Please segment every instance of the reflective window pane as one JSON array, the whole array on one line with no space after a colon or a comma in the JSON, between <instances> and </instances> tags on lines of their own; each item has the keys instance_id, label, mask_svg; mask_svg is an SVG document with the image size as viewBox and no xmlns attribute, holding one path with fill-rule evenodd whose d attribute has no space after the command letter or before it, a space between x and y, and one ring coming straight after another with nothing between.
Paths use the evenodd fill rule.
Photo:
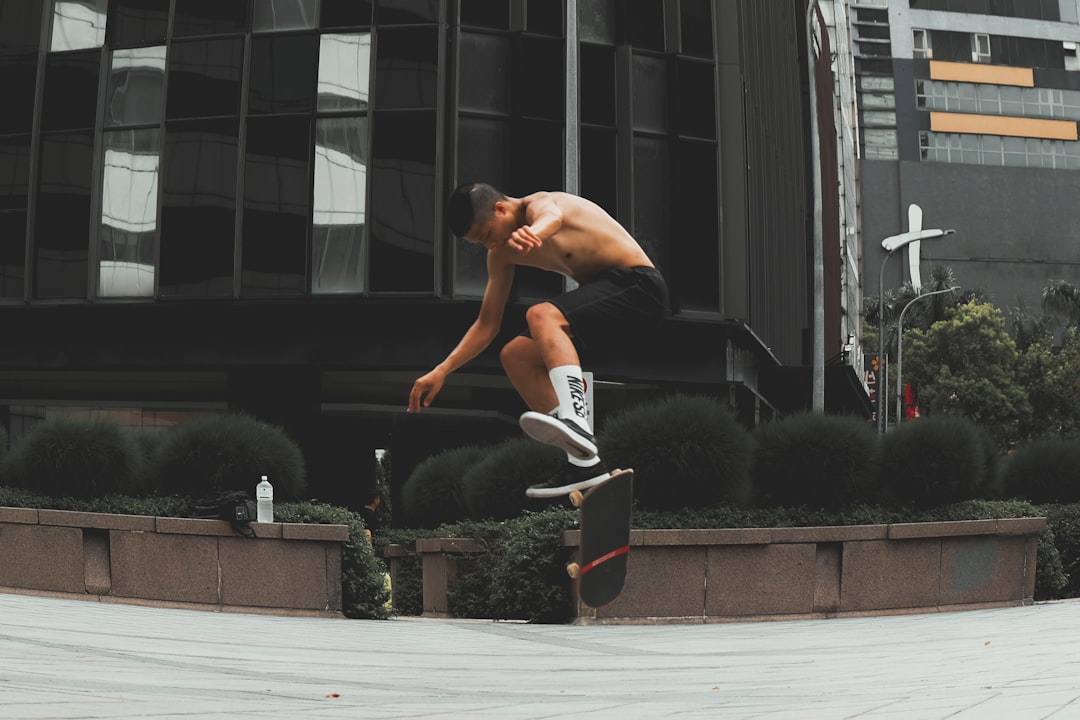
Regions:
<instances>
[{"instance_id":1,"label":"reflective window pane","mask_svg":"<svg viewBox=\"0 0 1080 720\"><path fill-rule=\"evenodd\" d=\"M107 0L54 0L52 18L50 50L55 51L65 51L100 47L104 44L106 23Z\"/></svg>"},{"instance_id":2,"label":"reflective window pane","mask_svg":"<svg viewBox=\"0 0 1080 720\"><path fill-rule=\"evenodd\" d=\"M617 157L616 132L614 128L592 128L584 127L581 131L581 175L580 180L581 194L607 210L614 217L617 213L617 196L619 173L619 165Z\"/></svg>"},{"instance_id":3,"label":"reflective window pane","mask_svg":"<svg viewBox=\"0 0 1080 720\"><path fill-rule=\"evenodd\" d=\"M102 206L98 236L100 256L98 292L101 297L152 297L154 292L161 134L157 128L108 132L103 136L102 191Z\"/></svg>"},{"instance_id":4,"label":"reflective window pane","mask_svg":"<svg viewBox=\"0 0 1080 720\"><path fill-rule=\"evenodd\" d=\"M208 35L217 35L244 32L248 26L248 2L223 2L219 0L175 0L175 6L173 24L173 37L184 37Z\"/></svg>"},{"instance_id":5,"label":"reflective window pane","mask_svg":"<svg viewBox=\"0 0 1080 720\"><path fill-rule=\"evenodd\" d=\"M512 170L512 182L506 191L512 195L533 192L542 189L556 190L563 187L565 150L563 124L559 122L524 120L515 121L512 135L510 166Z\"/></svg>"},{"instance_id":6,"label":"reflective window pane","mask_svg":"<svg viewBox=\"0 0 1080 720\"><path fill-rule=\"evenodd\" d=\"M33 248L34 276L34 297L39 299L54 298L86 298L90 225L92 158L93 139L90 132L42 136L40 146L39 179Z\"/></svg>"},{"instance_id":7,"label":"reflective window pane","mask_svg":"<svg viewBox=\"0 0 1080 720\"><path fill-rule=\"evenodd\" d=\"M241 294L247 296L302 294L305 289L307 250L309 167L311 154L310 121L307 117L266 117L249 119L245 160L241 284Z\"/></svg>"},{"instance_id":8,"label":"reflective window pane","mask_svg":"<svg viewBox=\"0 0 1080 720\"><path fill-rule=\"evenodd\" d=\"M664 257L662 253L669 234L669 186L670 168L668 148L665 140L640 137L634 139L634 170L633 226L632 233L648 254L658 266L662 264Z\"/></svg>"},{"instance_id":9,"label":"reflective window pane","mask_svg":"<svg viewBox=\"0 0 1080 720\"><path fill-rule=\"evenodd\" d=\"M241 73L243 61L243 40L239 38L175 42L170 47L169 70L166 113L168 118L188 118L238 115L240 103Z\"/></svg>"},{"instance_id":10,"label":"reflective window pane","mask_svg":"<svg viewBox=\"0 0 1080 720\"><path fill-rule=\"evenodd\" d=\"M677 106L677 132L682 135L706 139L716 139L715 79L713 63L680 60L677 67L678 79L678 89L675 95Z\"/></svg>"},{"instance_id":11,"label":"reflective window pane","mask_svg":"<svg viewBox=\"0 0 1080 720\"><path fill-rule=\"evenodd\" d=\"M667 64L664 58L646 56L635 54L632 59L633 91L633 126L634 130L661 133L666 133L668 126L668 85Z\"/></svg>"},{"instance_id":12,"label":"reflective window pane","mask_svg":"<svg viewBox=\"0 0 1080 720\"><path fill-rule=\"evenodd\" d=\"M0 137L0 298L22 298L24 290L25 262L25 240L30 162L30 135Z\"/></svg>"},{"instance_id":13,"label":"reflective window pane","mask_svg":"<svg viewBox=\"0 0 1080 720\"><path fill-rule=\"evenodd\" d=\"M311 271L312 277L311 290L313 294L364 292L364 241L366 214L368 160L367 155L368 122L366 117L344 117L317 120L314 159L314 196Z\"/></svg>"},{"instance_id":14,"label":"reflective window pane","mask_svg":"<svg viewBox=\"0 0 1080 720\"><path fill-rule=\"evenodd\" d=\"M483 181L500 188L510 187L510 123L506 120L461 116L458 121L458 182ZM487 277L486 264L486 251L483 247L457 239L451 239L454 250L454 281L452 290L454 297L482 297Z\"/></svg>"},{"instance_id":15,"label":"reflective window pane","mask_svg":"<svg viewBox=\"0 0 1080 720\"><path fill-rule=\"evenodd\" d=\"M37 54L7 57L0 57L0 96L3 100L0 104L0 133L30 132L32 128L36 78Z\"/></svg>"},{"instance_id":16,"label":"reflective window pane","mask_svg":"<svg viewBox=\"0 0 1080 720\"><path fill-rule=\"evenodd\" d=\"M312 79L314 72L316 36L312 35L290 35L286 36L264 36L253 38L249 89L248 110L250 114L272 114L310 111L313 105Z\"/></svg>"},{"instance_id":17,"label":"reflective window pane","mask_svg":"<svg viewBox=\"0 0 1080 720\"><path fill-rule=\"evenodd\" d=\"M43 4L44 0L22 0L0 2L0 50L37 50L40 44L40 40Z\"/></svg>"},{"instance_id":18,"label":"reflective window pane","mask_svg":"<svg viewBox=\"0 0 1080 720\"><path fill-rule=\"evenodd\" d=\"M42 107L42 126L43 130L80 129L91 128L95 126L99 69L101 55L100 50L52 55L46 57L45 80Z\"/></svg>"},{"instance_id":19,"label":"reflective window pane","mask_svg":"<svg viewBox=\"0 0 1080 720\"><path fill-rule=\"evenodd\" d=\"M167 127L165 142L159 275L159 297L182 296L186 297L231 296L233 291L234 243L236 215L236 200L238 121L234 119L217 119L173 124Z\"/></svg>"},{"instance_id":20,"label":"reflective window pane","mask_svg":"<svg viewBox=\"0 0 1080 720\"><path fill-rule=\"evenodd\" d=\"M630 44L636 48L658 51L664 51L664 0L625 0L621 7L626 25L626 31Z\"/></svg>"},{"instance_id":21,"label":"reflective window pane","mask_svg":"<svg viewBox=\"0 0 1080 720\"><path fill-rule=\"evenodd\" d=\"M563 14L563 0L546 0L542 2L526 2L526 30L531 33L541 34L561 37L564 31Z\"/></svg>"},{"instance_id":22,"label":"reflective window pane","mask_svg":"<svg viewBox=\"0 0 1080 720\"><path fill-rule=\"evenodd\" d=\"M472 0L460 4L460 22L463 27L481 27L499 30L509 30L510 3L503 0Z\"/></svg>"},{"instance_id":23,"label":"reflective window pane","mask_svg":"<svg viewBox=\"0 0 1080 720\"><path fill-rule=\"evenodd\" d=\"M366 27L371 25L373 12L373 0L321 0L320 25L324 28L357 27Z\"/></svg>"},{"instance_id":24,"label":"reflective window pane","mask_svg":"<svg viewBox=\"0 0 1080 720\"><path fill-rule=\"evenodd\" d=\"M511 45L508 36L462 32L460 39L460 77L469 79L459 85L459 107L463 110L471 110L505 114L510 113Z\"/></svg>"},{"instance_id":25,"label":"reflective window pane","mask_svg":"<svg viewBox=\"0 0 1080 720\"><path fill-rule=\"evenodd\" d=\"M613 48L601 46L582 45L580 51L579 69L580 85L580 110L582 122L592 124L614 127L616 120L616 107L615 52Z\"/></svg>"},{"instance_id":26,"label":"reflective window pane","mask_svg":"<svg viewBox=\"0 0 1080 720\"><path fill-rule=\"evenodd\" d=\"M713 58L713 23L711 11L711 3L707 0L681 0L679 5L682 45L682 52L686 54L704 58Z\"/></svg>"},{"instance_id":27,"label":"reflective window pane","mask_svg":"<svg viewBox=\"0 0 1080 720\"><path fill-rule=\"evenodd\" d=\"M682 141L677 144L677 167L674 174L675 186L671 196L674 227L670 235L680 240L670 244L670 278L672 286L673 301L679 310L719 311L720 300L719 209L716 200L718 196L716 146L712 143Z\"/></svg>"},{"instance_id":28,"label":"reflective window pane","mask_svg":"<svg viewBox=\"0 0 1080 720\"><path fill-rule=\"evenodd\" d=\"M436 198L435 191L436 122L434 112L385 112L376 114L373 139L372 215L370 265L371 291L376 292L405 291L432 292L434 287L434 238Z\"/></svg>"},{"instance_id":29,"label":"reflective window pane","mask_svg":"<svg viewBox=\"0 0 1080 720\"><path fill-rule=\"evenodd\" d=\"M376 84L374 89L375 107L381 109L435 108L437 94L438 33L436 28L406 28L381 31L378 36L377 49Z\"/></svg>"},{"instance_id":30,"label":"reflective window pane","mask_svg":"<svg viewBox=\"0 0 1080 720\"><path fill-rule=\"evenodd\" d=\"M169 0L109 0L108 38L110 47L126 47L143 44L164 42L168 26Z\"/></svg>"},{"instance_id":31,"label":"reflective window pane","mask_svg":"<svg viewBox=\"0 0 1080 720\"><path fill-rule=\"evenodd\" d=\"M439 0L378 0L376 11L376 22L380 25L431 23L437 22L439 18Z\"/></svg>"},{"instance_id":32,"label":"reflective window pane","mask_svg":"<svg viewBox=\"0 0 1080 720\"><path fill-rule=\"evenodd\" d=\"M319 111L348 111L367 110L369 101L371 38L369 33L352 34L328 34L321 37L320 42L317 95L317 107Z\"/></svg>"},{"instance_id":33,"label":"reflective window pane","mask_svg":"<svg viewBox=\"0 0 1080 720\"><path fill-rule=\"evenodd\" d=\"M255 0L252 28L255 32L272 31L280 31L310 28L315 28L318 9L318 0Z\"/></svg>"},{"instance_id":34,"label":"reflective window pane","mask_svg":"<svg viewBox=\"0 0 1080 720\"><path fill-rule=\"evenodd\" d=\"M582 42L593 42L613 46L616 42L616 25L617 21L616 0L579 0L578 9L579 28L578 26L579 38Z\"/></svg>"},{"instance_id":35,"label":"reflective window pane","mask_svg":"<svg viewBox=\"0 0 1080 720\"><path fill-rule=\"evenodd\" d=\"M112 53L111 65L105 104L105 126L110 127L160 123L163 112L166 49L163 45L133 49L117 50Z\"/></svg>"},{"instance_id":36,"label":"reflective window pane","mask_svg":"<svg viewBox=\"0 0 1080 720\"><path fill-rule=\"evenodd\" d=\"M516 70L512 83L514 88L529 88L528 92L514 92L515 112L523 116L562 121L564 117L565 91L564 54L562 40L521 36L514 59Z\"/></svg>"}]
</instances>

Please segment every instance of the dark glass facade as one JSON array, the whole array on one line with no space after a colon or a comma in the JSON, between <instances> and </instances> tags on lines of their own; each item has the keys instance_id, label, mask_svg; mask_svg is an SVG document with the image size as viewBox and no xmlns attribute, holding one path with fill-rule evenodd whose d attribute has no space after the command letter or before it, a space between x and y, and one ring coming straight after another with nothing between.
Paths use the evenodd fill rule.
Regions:
<instances>
[{"instance_id":1,"label":"dark glass facade","mask_svg":"<svg viewBox=\"0 0 1080 720\"><path fill-rule=\"evenodd\" d=\"M740 395L743 415L761 416L772 404L755 389L754 373L729 364L733 352L767 365L800 363L806 319L806 197L802 61L796 44L776 44L766 64L755 49L781 25L784 37L798 34L801 3L784 0L763 13L756 1L577 0L573 18L562 0L213 0L30 0L0 4L0 305L8 319L0 349L0 421L39 405L244 409L286 426L304 446L316 492L328 499L369 472L369 456L355 457L356 435L364 448L395 446L395 467L406 470L427 448L473 434L504 435L520 404L498 370L498 343L459 374L461 386L439 399L457 420L437 431L438 420L402 416L411 379L443 358L474 316L484 287L484 256L450 237L441 217L443 200L458 183L483 179L514 195L575 185L628 226L668 278L675 315L640 357L595 371L615 380ZM525 306L563 291L563 278L526 269L519 273L505 325L506 338L518 333ZM578 45L567 54L567 23L576 24ZM721 71L725 65L743 79L737 91ZM476 413L497 413L497 421L463 422ZM742 50L721 45L720 37L737 37Z\"/></svg>"}]
</instances>

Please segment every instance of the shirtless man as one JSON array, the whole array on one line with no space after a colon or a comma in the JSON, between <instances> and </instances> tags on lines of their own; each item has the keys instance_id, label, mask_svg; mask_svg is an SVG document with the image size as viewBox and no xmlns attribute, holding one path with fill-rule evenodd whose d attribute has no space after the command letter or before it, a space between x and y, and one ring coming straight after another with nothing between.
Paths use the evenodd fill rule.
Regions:
<instances>
[{"instance_id":1,"label":"shirtless man","mask_svg":"<svg viewBox=\"0 0 1080 720\"><path fill-rule=\"evenodd\" d=\"M566 450L568 463L548 482L528 488L529 497L553 497L594 486L610 476L599 456L586 411L580 356L598 347L629 343L669 313L666 283L642 248L620 224L592 201L563 192L540 192L520 198L508 197L489 185L478 183L458 187L448 201L447 216L452 233L487 249L487 283L477 319L444 361L415 381L409 400L410 413L429 406L449 374L480 354L498 335L517 264L536 267L565 275L580 284L576 289L526 310L527 331L505 344L499 356L509 379L530 410L521 415L520 426L530 437Z\"/></svg>"}]
</instances>

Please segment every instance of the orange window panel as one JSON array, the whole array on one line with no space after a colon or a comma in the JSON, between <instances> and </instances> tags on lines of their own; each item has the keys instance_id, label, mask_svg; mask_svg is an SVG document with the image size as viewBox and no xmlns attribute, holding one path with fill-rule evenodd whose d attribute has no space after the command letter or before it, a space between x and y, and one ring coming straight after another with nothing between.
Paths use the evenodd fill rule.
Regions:
<instances>
[{"instance_id":1,"label":"orange window panel","mask_svg":"<svg viewBox=\"0 0 1080 720\"><path fill-rule=\"evenodd\" d=\"M983 64L936 61L930 61L930 78L934 80L966 82L1029 87L1034 87L1033 69L1025 68Z\"/></svg>"},{"instance_id":2,"label":"orange window panel","mask_svg":"<svg viewBox=\"0 0 1080 720\"><path fill-rule=\"evenodd\" d=\"M930 112L931 130L937 132L963 133L1065 140L1074 141L1078 139L1077 122L1070 121L940 112Z\"/></svg>"}]
</instances>

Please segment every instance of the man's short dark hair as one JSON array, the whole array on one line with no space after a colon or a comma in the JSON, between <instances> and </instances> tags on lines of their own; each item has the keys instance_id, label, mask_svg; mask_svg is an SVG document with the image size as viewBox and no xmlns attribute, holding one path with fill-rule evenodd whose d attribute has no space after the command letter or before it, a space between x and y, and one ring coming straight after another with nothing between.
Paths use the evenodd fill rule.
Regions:
<instances>
[{"instance_id":1,"label":"man's short dark hair","mask_svg":"<svg viewBox=\"0 0 1080 720\"><path fill-rule=\"evenodd\" d=\"M477 220L487 219L492 214L495 202L507 199L504 194L489 184L483 183L469 183L460 186L454 190L447 203L446 215L451 232L458 237L464 237Z\"/></svg>"}]
</instances>

